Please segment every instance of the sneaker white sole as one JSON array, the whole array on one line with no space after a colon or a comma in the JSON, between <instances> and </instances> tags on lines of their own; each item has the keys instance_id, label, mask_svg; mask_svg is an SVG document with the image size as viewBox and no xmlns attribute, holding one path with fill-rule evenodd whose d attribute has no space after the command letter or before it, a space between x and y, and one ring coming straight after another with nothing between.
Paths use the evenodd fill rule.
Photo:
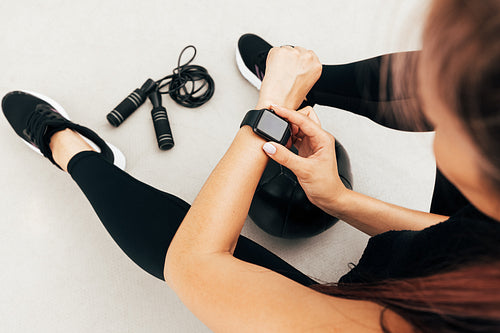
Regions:
<instances>
[{"instance_id":1,"label":"sneaker white sole","mask_svg":"<svg viewBox=\"0 0 500 333\"><path fill-rule=\"evenodd\" d=\"M243 60L239 51L239 47L236 47L236 62L239 70L245 79L250 82L253 86L257 88L257 90L260 90L261 86L261 80L252 72L248 69Z\"/></svg>"},{"instance_id":2,"label":"sneaker white sole","mask_svg":"<svg viewBox=\"0 0 500 333\"><path fill-rule=\"evenodd\" d=\"M57 110L57 112L67 119L71 120L69 116L62 106L57 102L49 97L35 92L24 90L19 90L32 95L48 103ZM121 169L124 170L126 165L126 160L124 154L116 147L110 143L106 142L112 152L114 156L114 164ZM101 152L97 145L87 138L81 135L80 135L95 151ZM43 155L40 150L31 144L24 140L22 140L26 145L39 154Z\"/></svg>"}]
</instances>

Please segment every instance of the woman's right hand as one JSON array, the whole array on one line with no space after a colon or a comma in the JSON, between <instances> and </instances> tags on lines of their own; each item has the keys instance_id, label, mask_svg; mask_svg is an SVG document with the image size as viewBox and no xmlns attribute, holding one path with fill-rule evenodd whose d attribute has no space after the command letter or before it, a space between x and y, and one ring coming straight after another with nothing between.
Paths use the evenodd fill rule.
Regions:
<instances>
[{"instance_id":1,"label":"woman's right hand","mask_svg":"<svg viewBox=\"0 0 500 333\"><path fill-rule=\"evenodd\" d=\"M318 118L313 109L309 107L296 111L273 105L272 109L280 116L288 120L292 127L292 141L298 150L298 156L280 144L273 142L266 143L263 148L270 158L291 170L297 177L300 184L311 202L320 208L330 213L342 196L348 192L339 177L335 149L335 138L329 133L322 129Z\"/></svg>"},{"instance_id":2,"label":"woman's right hand","mask_svg":"<svg viewBox=\"0 0 500 333\"><path fill-rule=\"evenodd\" d=\"M421 212L401 207L378 200L348 189L343 185L338 174L335 150L335 139L332 135L321 128L319 120L311 107L307 107L298 111L274 106L273 110L280 116L287 119L292 124L292 141L299 150L298 156L281 145L273 142L265 143L263 148L270 158L293 171L310 201L328 214L334 216L371 236L392 230L420 230L449 219L445 216ZM291 145L290 141L287 146Z\"/></svg>"}]
</instances>

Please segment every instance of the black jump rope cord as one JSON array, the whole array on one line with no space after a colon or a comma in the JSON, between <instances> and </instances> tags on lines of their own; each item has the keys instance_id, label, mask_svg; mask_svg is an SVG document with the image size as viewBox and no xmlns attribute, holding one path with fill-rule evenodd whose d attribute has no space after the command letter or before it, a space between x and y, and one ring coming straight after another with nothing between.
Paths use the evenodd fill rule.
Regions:
<instances>
[{"instance_id":1,"label":"black jump rope cord","mask_svg":"<svg viewBox=\"0 0 500 333\"><path fill-rule=\"evenodd\" d=\"M178 66L174 69L173 74L168 75L157 81L158 89L161 94L169 94L174 101L183 106L190 108L195 108L200 106L207 102L213 95L215 86L214 82L212 78L204 67L197 65L190 65L197 53L196 47L189 45L182 50L178 60ZM183 65L181 65L181 60L184 53L188 48L192 48L194 52L190 60ZM197 88L195 83L202 80L202 84ZM191 83L191 89L188 88L188 83ZM163 90L161 89L168 87L168 90ZM201 92L202 92L199 96L195 96Z\"/></svg>"},{"instance_id":2,"label":"black jump rope cord","mask_svg":"<svg viewBox=\"0 0 500 333\"><path fill-rule=\"evenodd\" d=\"M196 56L197 50L193 45L189 45L182 50L178 58L177 67L174 69L172 74L168 75L157 81L149 79L139 88L135 90L108 114L106 117L110 124L117 127L149 98L153 105L151 113L159 148L163 150L167 150L173 147L174 143L166 110L162 105L161 100L161 94L169 94L175 102L185 107L192 108L198 107L206 103L213 96L215 88L214 82L212 78L204 67L197 65L190 65ZM194 52L190 60L181 66L181 62L184 52L191 47Z\"/></svg>"}]
</instances>

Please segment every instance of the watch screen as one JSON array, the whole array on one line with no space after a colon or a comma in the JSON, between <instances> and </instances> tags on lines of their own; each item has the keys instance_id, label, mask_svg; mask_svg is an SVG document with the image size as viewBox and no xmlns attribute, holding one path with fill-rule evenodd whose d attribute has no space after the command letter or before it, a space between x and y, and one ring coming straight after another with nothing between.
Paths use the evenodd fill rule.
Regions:
<instances>
[{"instance_id":1,"label":"watch screen","mask_svg":"<svg viewBox=\"0 0 500 333\"><path fill-rule=\"evenodd\" d=\"M288 126L288 123L274 114L268 111L264 111L257 125L257 129L263 132L279 142L283 137Z\"/></svg>"}]
</instances>

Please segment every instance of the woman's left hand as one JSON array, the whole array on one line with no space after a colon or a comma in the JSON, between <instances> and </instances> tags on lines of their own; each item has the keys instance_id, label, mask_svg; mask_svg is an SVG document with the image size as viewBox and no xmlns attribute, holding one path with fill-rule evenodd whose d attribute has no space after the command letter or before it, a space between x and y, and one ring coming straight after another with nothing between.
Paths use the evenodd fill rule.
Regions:
<instances>
[{"instance_id":1,"label":"woman's left hand","mask_svg":"<svg viewBox=\"0 0 500 333\"><path fill-rule=\"evenodd\" d=\"M266 62L266 69L259 96L258 106L266 106L273 103L294 109L298 108L321 75L322 69L322 65L317 56L314 52L299 46L291 47L287 45L282 47L275 47L270 50Z\"/></svg>"}]
</instances>

